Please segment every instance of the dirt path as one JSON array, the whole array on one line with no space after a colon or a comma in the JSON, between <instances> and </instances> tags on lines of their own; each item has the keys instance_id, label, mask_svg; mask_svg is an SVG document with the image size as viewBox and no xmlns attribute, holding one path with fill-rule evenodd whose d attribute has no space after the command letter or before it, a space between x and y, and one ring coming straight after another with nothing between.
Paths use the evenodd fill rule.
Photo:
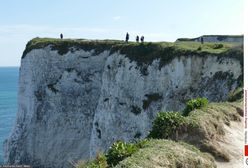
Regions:
<instances>
[{"instance_id":1,"label":"dirt path","mask_svg":"<svg viewBox=\"0 0 248 168\"><path fill-rule=\"evenodd\" d=\"M242 159L243 153L243 149L244 135L242 122L231 122L231 123L230 127L229 127L225 125L225 131L226 133L223 142L219 142L221 146L222 147L227 150L227 151L230 155L230 162L216 162L217 167L220 168L242 168L243 166L243 157ZM242 120L243 122L243 119Z\"/></svg>"}]
</instances>

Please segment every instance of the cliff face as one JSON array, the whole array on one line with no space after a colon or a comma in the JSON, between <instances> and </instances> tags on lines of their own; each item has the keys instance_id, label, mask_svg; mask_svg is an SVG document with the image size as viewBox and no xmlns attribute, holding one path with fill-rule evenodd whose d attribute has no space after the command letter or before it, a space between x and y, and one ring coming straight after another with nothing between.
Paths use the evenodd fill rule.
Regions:
<instances>
[{"instance_id":1,"label":"cliff face","mask_svg":"<svg viewBox=\"0 0 248 168\"><path fill-rule=\"evenodd\" d=\"M99 50L71 45L66 46L67 51L63 53L55 45L50 44L34 48L26 52L22 59L20 72L19 91L19 105L15 128L10 137L5 143L5 162L13 164L21 163L30 164L36 167L68 167L69 161L88 158L95 156L96 152L106 150L115 140L133 141L137 139L146 137L156 114L160 111L174 111L183 109L186 100L195 97L206 97L211 101L219 101L226 100L229 92L238 86L242 75L242 53L225 51L217 53L205 52L178 52L174 49L171 55L167 55L169 47L159 48L164 51L147 61L146 57L154 46L139 44L132 47L122 43L118 45L119 49L115 49L115 44L110 47L105 46ZM134 52L141 48L148 49L146 53L138 54ZM174 56L166 60L167 56ZM95 48L98 43L94 42ZM126 46L128 50L123 50Z\"/></svg>"}]
</instances>

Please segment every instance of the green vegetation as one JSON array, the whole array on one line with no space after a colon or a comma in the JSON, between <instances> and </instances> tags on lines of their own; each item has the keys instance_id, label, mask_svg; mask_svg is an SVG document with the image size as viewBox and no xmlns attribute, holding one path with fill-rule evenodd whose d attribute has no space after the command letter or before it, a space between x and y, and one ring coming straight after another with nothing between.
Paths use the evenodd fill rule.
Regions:
<instances>
[{"instance_id":1,"label":"green vegetation","mask_svg":"<svg viewBox=\"0 0 248 168\"><path fill-rule=\"evenodd\" d=\"M208 102L209 101L205 98L195 98L197 99L192 99L187 102L186 105L185 109L183 111L184 116L186 116L192 111L195 109L199 109L207 106Z\"/></svg>"},{"instance_id":2,"label":"green vegetation","mask_svg":"<svg viewBox=\"0 0 248 168\"><path fill-rule=\"evenodd\" d=\"M229 156L225 149L220 148L219 144L217 142L218 139L224 135L224 124L229 125L231 121L241 121L241 117L243 113L242 108L242 101L230 103L226 102L220 103L212 103L208 104L205 108L196 109L192 108L193 110L185 118L178 113L171 113L167 114L163 113L159 113L153 124L154 124L149 137L159 139L170 139L178 141L183 141L198 147L201 151L211 153L216 159L224 161L229 161ZM172 127L172 131L170 133L170 127ZM191 105L189 107L193 107L196 105ZM193 100L191 104L195 104ZM205 106L206 102L204 104Z\"/></svg>"},{"instance_id":3,"label":"green vegetation","mask_svg":"<svg viewBox=\"0 0 248 168\"><path fill-rule=\"evenodd\" d=\"M218 49L223 48L223 44L214 44L213 49Z\"/></svg>"},{"instance_id":4,"label":"green vegetation","mask_svg":"<svg viewBox=\"0 0 248 168\"><path fill-rule=\"evenodd\" d=\"M96 159L90 161L84 162L85 161L80 161L75 165L73 166L76 168L107 168L108 166L106 156L104 154L100 153L101 154L97 154Z\"/></svg>"},{"instance_id":5,"label":"green vegetation","mask_svg":"<svg viewBox=\"0 0 248 168\"><path fill-rule=\"evenodd\" d=\"M217 40L222 41L228 38L243 38L243 36L241 35L205 35L201 36L197 38L180 38L176 40L179 41L190 41L188 42L192 41L196 41L195 40L200 38L201 37L217 37Z\"/></svg>"},{"instance_id":6,"label":"green vegetation","mask_svg":"<svg viewBox=\"0 0 248 168\"><path fill-rule=\"evenodd\" d=\"M186 117L177 112L162 112L158 113L157 117L154 121L152 129L147 140L142 140L134 144L121 141L117 141L110 147L105 156L99 157L99 156L94 160L86 162L81 162L84 168L109 168L114 167L118 168L127 167L154 167L158 166L162 167L181 168L186 168L190 167L195 168L216 167L212 155L216 160L225 161L229 161L229 155L224 148L221 148L218 141L225 134L224 129L224 124L229 126L232 121L241 121L241 116L243 115L242 104L241 100L233 102L209 103L208 105L206 99L189 100L189 102L191 111ZM211 153L211 156L203 152ZM199 108L197 107L204 107L205 108Z\"/></svg>"},{"instance_id":7,"label":"green vegetation","mask_svg":"<svg viewBox=\"0 0 248 168\"><path fill-rule=\"evenodd\" d=\"M108 164L113 166L117 165L120 161L127 157L132 155L132 154L138 150L138 148L135 144L131 144L121 141L117 141L112 145L108 151L106 157L107 155L107 160Z\"/></svg>"},{"instance_id":8,"label":"green vegetation","mask_svg":"<svg viewBox=\"0 0 248 168\"><path fill-rule=\"evenodd\" d=\"M238 88L230 92L228 96L228 101L232 102L242 99L243 95L243 87L238 87Z\"/></svg>"},{"instance_id":9,"label":"green vegetation","mask_svg":"<svg viewBox=\"0 0 248 168\"><path fill-rule=\"evenodd\" d=\"M147 99L143 100L143 109L146 110L152 102L155 102L163 98L159 93L154 93L152 94L147 94L145 95Z\"/></svg>"},{"instance_id":10,"label":"green vegetation","mask_svg":"<svg viewBox=\"0 0 248 168\"><path fill-rule=\"evenodd\" d=\"M73 167L78 168L107 168L116 166L119 162L126 158L130 156L134 153L138 151L140 149L145 147L148 142L148 140L142 140L135 143L128 143L121 141L116 141L109 149L106 154L101 154L103 153L98 154L94 160L86 161L87 162L81 161L80 161Z\"/></svg>"},{"instance_id":11,"label":"green vegetation","mask_svg":"<svg viewBox=\"0 0 248 168\"><path fill-rule=\"evenodd\" d=\"M241 87L229 93L229 102L215 103L208 103L208 100L204 98L199 98L191 100L186 104L183 114L176 112L160 112L154 121L152 129L148 137L155 139L144 140L133 144L120 141L115 142L105 154L98 154L96 159L85 162L78 162L75 168L104 168L116 166L117 167L149 167L158 166L175 168L179 167L184 168L190 167L195 168L216 167L212 157L202 152L207 152L213 155L217 159L224 161L229 161L229 154L215 142L225 134L224 129L224 124L230 125L232 121L240 121L242 114L242 101L236 101L242 98L243 91ZM221 43L223 44L207 43L201 44L198 42L177 42L173 43L165 42L149 43L151 42L139 43L133 42L125 43L124 41L110 40L89 40L79 39L75 40L69 39L36 38L28 42L22 58L24 58L30 50L48 47L62 55L82 49L95 55L97 55L107 50L112 54L116 52L125 55L132 61L135 61L139 67L143 75L147 75L147 65L151 64L153 60L160 59L160 68L169 63L173 59L177 57L184 56L188 57L193 56L201 56L212 55L217 56L220 61L222 57L226 57L238 59L243 67L243 46L231 43ZM153 93L146 96L142 106L144 110L148 109L151 103L158 101L163 98L159 93ZM220 80L229 78L226 73L217 72L213 78ZM137 106L132 106L132 112L136 115L141 114L141 108ZM46 86L52 91L56 93L57 91L53 83ZM42 92L36 92L35 94L38 100L42 99ZM240 87L242 79L242 74L238 80ZM185 143L171 141L173 140L187 142ZM142 133L137 133L137 137L141 135ZM190 145L196 146L196 148Z\"/></svg>"},{"instance_id":12,"label":"green vegetation","mask_svg":"<svg viewBox=\"0 0 248 168\"><path fill-rule=\"evenodd\" d=\"M184 56L190 56L197 55L195 56L215 55L219 57L231 57L243 61L243 47L239 45L232 43L223 43L221 48L217 47L215 43L207 43L201 44L197 42L177 42L173 43L169 42L151 42L139 43L133 42L125 43L124 41L112 40L94 40L72 39L66 39L40 38L35 38L28 42L25 50L22 57L24 59L27 53L34 49L38 49L50 46L52 50L56 50L61 56L69 52L74 52L80 49L90 52L94 55L100 54L104 51L108 50L111 54L115 52L119 52L119 53L127 56L131 61L135 61L139 67L147 67L144 65L149 65L156 59L160 59L160 68L165 65L169 63L173 59L177 57Z\"/></svg>"},{"instance_id":13,"label":"green vegetation","mask_svg":"<svg viewBox=\"0 0 248 168\"><path fill-rule=\"evenodd\" d=\"M185 119L180 113L176 112L162 112L158 113L156 118L153 123L152 131L150 133L148 137L159 139L166 139L172 136L178 129L184 125L186 121Z\"/></svg>"},{"instance_id":14,"label":"green vegetation","mask_svg":"<svg viewBox=\"0 0 248 168\"><path fill-rule=\"evenodd\" d=\"M115 168L135 168L139 167L148 168L156 167L177 168L216 168L214 160L209 154L203 153L196 148L192 146L185 143L180 142L176 142L169 140L149 140L145 147L136 152L119 163Z\"/></svg>"},{"instance_id":15,"label":"green vegetation","mask_svg":"<svg viewBox=\"0 0 248 168\"><path fill-rule=\"evenodd\" d=\"M244 36L240 35L218 35L217 39L220 41L222 41L228 38L240 38ZM210 37L215 35L206 35L204 36L209 36Z\"/></svg>"},{"instance_id":16,"label":"green vegetation","mask_svg":"<svg viewBox=\"0 0 248 168\"><path fill-rule=\"evenodd\" d=\"M73 52L76 50L82 49L86 51L93 51L93 54L97 55L106 50L108 50L115 44L120 43L120 41L108 40L95 40L90 41L82 39L65 39L45 38L35 38L30 41L27 44L22 57L23 58L25 57L27 53L34 49L38 49L50 46L52 50L57 50L60 55L66 54L66 53L70 51Z\"/></svg>"},{"instance_id":17,"label":"green vegetation","mask_svg":"<svg viewBox=\"0 0 248 168\"><path fill-rule=\"evenodd\" d=\"M146 145L147 141L148 140L142 140L135 143L127 143L122 141L118 141L113 144L109 149L106 155L107 159L107 163L112 167L116 165L121 161L127 157L131 156L132 154L136 152L141 148L142 148Z\"/></svg>"},{"instance_id":18,"label":"green vegetation","mask_svg":"<svg viewBox=\"0 0 248 168\"><path fill-rule=\"evenodd\" d=\"M210 155L206 153L202 153L200 150L193 146L182 142L178 143L170 140L155 140L152 139L148 140L143 140L134 144L118 141L112 145L106 155L100 154L97 155L96 159L87 162L79 161L75 166L75 168L109 168L114 167L118 168L125 167L154 167L154 165L159 165L164 167L179 168L177 167L186 168L190 167L195 168L202 168L209 167L213 168L216 167L214 160Z\"/></svg>"}]
</instances>

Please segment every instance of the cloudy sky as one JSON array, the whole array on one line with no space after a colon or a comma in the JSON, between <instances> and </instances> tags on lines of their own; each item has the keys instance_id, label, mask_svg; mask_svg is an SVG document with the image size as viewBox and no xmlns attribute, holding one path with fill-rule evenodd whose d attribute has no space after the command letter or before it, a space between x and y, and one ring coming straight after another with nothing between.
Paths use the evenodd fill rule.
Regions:
<instances>
[{"instance_id":1,"label":"cloudy sky","mask_svg":"<svg viewBox=\"0 0 248 168\"><path fill-rule=\"evenodd\" d=\"M243 7L244 0L152 0L118 0L106 0L102 1L98 0L42 0L38 1L30 0L2 0L0 4L0 66L19 66L21 56L27 42L34 37L59 37L59 33L63 33L65 38L111 39L124 39L126 31L130 33L132 41L136 35L144 35L146 41L174 41L178 38L183 37L196 37L205 34L223 34L238 35L243 34Z\"/></svg>"}]
</instances>

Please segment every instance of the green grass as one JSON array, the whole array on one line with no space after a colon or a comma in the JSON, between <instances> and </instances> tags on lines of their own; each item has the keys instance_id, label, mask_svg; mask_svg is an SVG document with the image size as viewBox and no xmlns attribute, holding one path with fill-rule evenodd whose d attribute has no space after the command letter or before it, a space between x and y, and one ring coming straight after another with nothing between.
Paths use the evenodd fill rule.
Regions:
<instances>
[{"instance_id":1,"label":"green grass","mask_svg":"<svg viewBox=\"0 0 248 168\"><path fill-rule=\"evenodd\" d=\"M138 151L139 148L134 144L128 143L121 141L117 141L110 147L106 155L107 157L107 161L108 165L113 165L113 166L117 165L120 161Z\"/></svg>"},{"instance_id":2,"label":"green grass","mask_svg":"<svg viewBox=\"0 0 248 168\"><path fill-rule=\"evenodd\" d=\"M156 59L160 59L160 68L165 65L169 63L176 57L183 56L187 56L189 57L194 55L198 56L215 55L219 57L231 57L243 61L243 47L233 43L222 43L223 47L215 49L216 43L207 43L201 44L197 42L177 42L173 43L169 42L149 42L139 43L133 42L125 43L124 41L116 40L95 40L73 39L67 39L43 38L35 38L28 42L25 50L24 50L22 58L24 58L30 51L34 49L38 49L50 46L52 50L57 50L60 55L63 55L69 52L74 52L77 50L82 49L89 52L92 52L93 55L97 55L104 51L108 50L111 54L115 52L119 52L119 53L127 56L131 61L136 61L137 65L143 67L142 73L145 73L145 65L149 65ZM199 47L201 48L199 51Z\"/></svg>"},{"instance_id":3,"label":"green grass","mask_svg":"<svg viewBox=\"0 0 248 168\"><path fill-rule=\"evenodd\" d=\"M189 108L192 109L188 111L186 116L182 116L180 113L174 112L165 112L159 113L155 120L154 120L152 129L148 137L158 139L170 139L178 141L183 141L196 146L202 151L210 153L218 160L225 161L229 161L229 155L224 149L219 146L218 140L224 136L225 132L224 127L224 123L230 127L231 121L241 121L241 117L243 113L242 108L242 100L234 102L230 103L231 102L212 103L208 104L204 103L204 108ZM192 101L195 103L195 100Z\"/></svg>"},{"instance_id":4,"label":"green grass","mask_svg":"<svg viewBox=\"0 0 248 168\"><path fill-rule=\"evenodd\" d=\"M187 116L189 112L193 111L195 109L199 109L207 106L208 102L208 99L204 98L195 98L197 99L192 99L187 102L186 105L185 109L183 111L183 115L186 116Z\"/></svg>"},{"instance_id":5,"label":"green grass","mask_svg":"<svg viewBox=\"0 0 248 168\"><path fill-rule=\"evenodd\" d=\"M212 156L206 153L201 152L200 150L193 146L182 142L177 142L169 140L160 140L151 139L140 141L134 144L130 143L118 142L112 145L107 154L98 154L96 158L92 160L86 161L79 161L75 164L74 168L113 168L111 167L120 168L125 168L144 167L144 168L161 166L159 167L179 168L177 167L184 168L215 168L216 166L214 160Z\"/></svg>"},{"instance_id":6,"label":"green grass","mask_svg":"<svg viewBox=\"0 0 248 168\"><path fill-rule=\"evenodd\" d=\"M179 116L179 113L169 113L166 116L165 113L160 113L163 117L159 116L157 121L154 122L153 129L157 126L157 130L160 132L156 132L154 137L152 130L149 138L164 139L170 139L176 141L182 141L189 144L193 145L198 148L202 152L206 152L211 154L217 160L229 162L230 158L229 153L223 148L219 145L218 141L225 135L224 125L230 126L231 121L236 121L240 122L243 114L242 103L242 98L237 101L233 102L228 102L210 103L203 108L197 109L193 109L186 117L182 116ZM184 159L192 160L191 156L188 156ZM171 129L173 133L169 132Z\"/></svg>"},{"instance_id":7,"label":"green grass","mask_svg":"<svg viewBox=\"0 0 248 168\"><path fill-rule=\"evenodd\" d=\"M133 144L122 142L117 142L109 149L105 155L90 161L82 162L79 164L84 168L110 168L114 166L117 168L153 167L186 168L211 168L216 167L213 157L217 160L224 161L229 161L229 154L219 145L218 141L225 135L224 124L230 126L231 121L241 121L241 116L243 115L242 104L242 99L238 100L239 101L231 102L209 103L206 107L198 109L194 109L185 117L175 112L166 114L164 113L160 113L159 121L156 124L161 133L161 131L165 130L165 136L160 134L155 133L155 137L150 136L149 138L158 138L156 139L145 139ZM171 127L173 133L167 131Z\"/></svg>"},{"instance_id":8,"label":"green grass","mask_svg":"<svg viewBox=\"0 0 248 168\"><path fill-rule=\"evenodd\" d=\"M176 134L175 133L179 128L180 127L185 125L185 117L184 117L178 112L161 112L157 114L157 116L153 122L153 126L148 137L150 137L158 139L165 139L171 137L172 134Z\"/></svg>"},{"instance_id":9,"label":"green grass","mask_svg":"<svg viewBox=\"0 0 248 168\"><path fill-rule=\"evenodd\" d=\"M146 140L142 140L135 142L137 143L127 143L123 141L117 141L114 143L112 145L105 154L101 153L98 153L95 159L93 159L85 161L81 160L79 161L75 164L74 165L75 168L110 168L115 166L121 161L135 153L139 150L143 148L147 145L148 141L148 140L144 139Z\"/></svg>"},{"instance_id":10,"label":"green grass","mask_svg":"<svg viewBox=\"0 0 248 168\"><path fill-rule=\"evenodd\" d=\"M170 138L183 141L196 146L204 152L208 152L212 154L217 160L225 161L229 161L229 156L225 149L221 148L217 142L217 140L224 136L225 133L224 128L224 124L229 126L231 123L231 121L241 121L241 117L243 112L242 107L242 101L238 101L230 103L228 102L214 103L210 103L206 108L196 109L190 112L186 118L186 123L184 127L180 127L177 131L179 136L173 136Z\"/></svg>"},{"instance_id":11,"label":"green grass","mask_svg":"<svg viewBox=\"0 0 248 168\"><path fill-rule=\"evenodd\" d=\"M22 58L24 58L28 52L29 52L34 49L38 49L46 47L49 45L50 45L52 50L57 50L60 55L66 54L68 51L74 52L73 48L76 50L80 49L84 49L86 51L90 51L94 50L94 54L98 54L104 51L104 50L108 50L115 44L120 43L120 41L108 40L100 40L102 41L96 40L90 40L92 41L81 39L64 39L46 38L35 38L33 39L27 43L25 50L24 50Z\"/></svg>"},{"instance_id":12,"label":"green grass","mask_svg":"<svg viewBox=\"0 0 248 168\"><path fill-rule=\"evenodd\" d=\"M243 96L243 86L242 86L240 87L239 87L229 93L228 97L228 101L232 102L235 101L236 101L242 98Z\"/></svg>"},{"instance_id":13,"label":"green grass","mask_svg":"<svg viewBox=\"0 0 248 168\"><path fill-rule=\"evenodd\" d=\"M76 168L108 168L107 160L106 156L102 153L98 153L95 159L94 160L84 161L81 160L77 162L74 166Z\"/></svg>"},{"instance_id":14,"label":"green grass","mask_svg":"<svg viewBox=\"0 0 248 168\"><path fill-rule=\"evenodd\" d=\"M218 37L216 38L220 41L227 39L225 38L242 38L245 36L241 35L205 35L195 38L180 38L176 40L179 41L193 41L200 38L201 37Z\"/></svg>"},{"instance_id":15,"label":"green grass","mask_svg":"<svg viewBox=\"0 0 248 168\"><path fill-rule=\"evenodd\" d=\"M223 53L227 51L232 48L234 48L240 46L239 44L231 43L222 43L223 45L223 47L215 49L216 45L221 43L207 43L201 44L198 42L175 42L175 46L182 50L196 51L199 53L203 53L205 52L211 54L218 54ZM202 49L201 51L197 51L197 50L200 46Z\"/></svg>"},{"instance_id":16,"label":"green grass","mask_svg":"<svg viewBox=\"0 0 248 168\"><path fill-rule=\"evenodd\" d=\"M180 142L176 142L168 140L149 140L145 146L131 156L125 159L118 164L115 168L132 168L143 167L145 168L152 167L181 168L215 168L216 166L213 158L209 154L203 153L193 146Z\"/></svg>"}]
</instances>

